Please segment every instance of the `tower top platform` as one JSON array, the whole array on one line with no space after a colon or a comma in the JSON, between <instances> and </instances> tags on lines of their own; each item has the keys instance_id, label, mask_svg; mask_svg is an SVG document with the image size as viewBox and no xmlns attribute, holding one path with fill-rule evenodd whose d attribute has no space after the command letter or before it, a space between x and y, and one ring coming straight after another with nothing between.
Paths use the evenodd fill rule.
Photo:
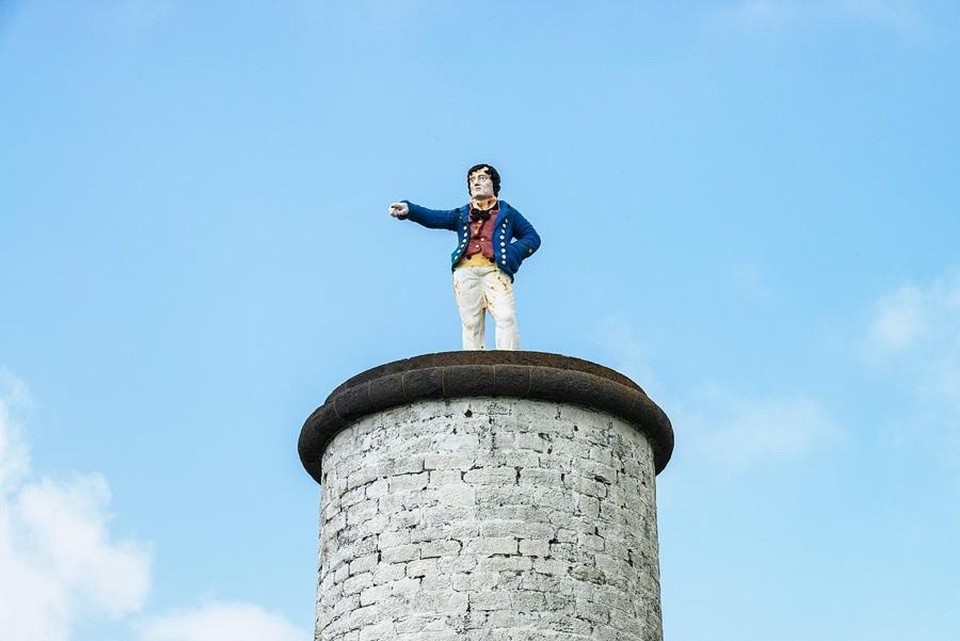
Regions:
<instances>
[{"instance_id":1,"label":"tower top platform","mask_svg":"<svg viewBox=\"0 0 960 641\"><path fill-rule=\"evenodd\" d=\"M426 400L490 397L507 397L576 405L620 417L648 436L653 450L655 470L658 474L669 462L674 447L674 434L668 417L633 380L611 369L586 360L550 353L523 351L455 351L420 355L377 366L352 377L336 388L308 418L301 431L298 448L301 461L310 476L320 483L322 454L328 443L343 429L365 416L391 408Z\"/></svg>"}]
</instances>

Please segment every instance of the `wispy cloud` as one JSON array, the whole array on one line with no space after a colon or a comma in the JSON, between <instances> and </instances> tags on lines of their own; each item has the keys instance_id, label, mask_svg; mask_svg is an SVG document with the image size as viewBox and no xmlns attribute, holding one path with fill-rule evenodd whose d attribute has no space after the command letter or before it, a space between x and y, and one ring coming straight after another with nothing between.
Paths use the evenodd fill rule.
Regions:
<instances>
[{"instance_id":1,"label":"wispy cloud","mask_svg":"<svg viewBox=\"0 0 960 641\"><path fill-rule=\"evenodd\" d=\"M106 481L96 474L78 476L67 482L34 477L20 428L11 417L17 403L27 396L26 387L6 374L5 394L0 397L0 564L0 627L7 638L37 641L61 641L69 638L70 628L83 617L102 615L115 617L140 610L147 594L150 574L150 552L144 544L129 540L115 540L108 531L110 494Z\"/></svg>"},{"instance_id":2,"label":"wispy cloud","mask_svg":"<svg viewBox=\"0 0 960 641\"><path fill-rule=\"evenodd\" d=\"M640 383L654 400L667 410L676 429L678 446L683 448L684 455L723 473L732 473L758 465L796 461L840 442L844 437L844 432L815 399L800 396L751 398L717 385L708 385L706 390L668 390L657 378L647 359L647 351L628 323L621 319L610 319L599 326L596 334L600 343L611 355L611 365Z\"/></svg>"},{"instance_id":3,"label":"wispy cloud","mask_svg":"<svg viewBox=\"0 0 960 641\"><path fill-rule=\"evenodd\" d=\"M19 425L12 415L12 409L29 407L31 403L29 392L24 384L4 369L0 369L0 498L4 488L12 488L22 481L29 469L29 458L26 445L20 433Z\"/></svg>"},{"instance_id":4,"label":"wispy cloud","mask_svg":"<svg viewBox=\"0 0 960 641\"><path fill-rule=\"evenodd\" d=\"M192 610L173 614L152 620L143 626L141 641L307 641L308 636L305 632L289 623L281 616L268 612L257 606L244 604L214 603Z\"/></svg>"},{"instance_id":5,"label":"wispy cloud","mask_svg":"<svg viewBox=\"0 0 960 641\"><path fill-rule=\"evenodd\" d=\"M36 641L68 641L76 625L83 619L114 618L132 625L141 614L151 582L151 547L144 542L119 538L111 533L110 490L106 479L100 474L73 475L69 480L56 480L35 475L18 416L31 404L28 387L4 370L0 368L0 632L0 638ZM308 635L278 615L270 613L257 606L239 603L217 603L180 613L149 618L140 627L141 641L306 641Z\"/></svg>"},{"instance_id":6,"label":"wispy cloud","mask_svg":"<svg viewBox=\"0 0 960 641\"><path fill-rule=\"evenodd\" d=\"M873 357L884 358L899 356L909 357L922 354L926 357L958 355L960 349L960 270L953 270L940 276L925 286L909 283L882 297L877 302L868 335L866 348Z\"/></svg>"},{"instance_id":7,"label":"wispy cloud","mask_svg":"<svg viewBox=\"0 0 960 641\"><path fill-rule=\"evenodd\" d=\"M864 349L867 360L875 367L888 373L912 391L918 403L917 416L930 423L927 435L932 437L939 432L948 457L960 465L960 381L960 268L947 272L925 285L907 284L880 298L875 304L871 322L865 333Z\"/></svg>"},{"instance_id":8,"label":"wispy cloud","mask_svg":"<svg viewBox=\"0 0 960 641\"><path fill-rule=\"evenodd\" d=\"M882 298L878 303L869 333L868 342L871 353L881 356L904 352L916 346L929 330L928 308L931 307L929 295L913 285L903 287L897 291Z\"/></svg>"},{"instance_id":9,"label":"wispy cloud","mask_svg":"<svg viewBox=\"0 0 960 641\"><path fill-rule=\"evenodd\" d=\"M681 406L679 419L684 427L684 442L689 456L723 471L734 471L759 465L778 464L798 460L825 449L841 441L844 433L816 400L800 396L775 398L745 398L718 388L714 388L694 402L687 402Z\"/></svg>"}]
</instances>

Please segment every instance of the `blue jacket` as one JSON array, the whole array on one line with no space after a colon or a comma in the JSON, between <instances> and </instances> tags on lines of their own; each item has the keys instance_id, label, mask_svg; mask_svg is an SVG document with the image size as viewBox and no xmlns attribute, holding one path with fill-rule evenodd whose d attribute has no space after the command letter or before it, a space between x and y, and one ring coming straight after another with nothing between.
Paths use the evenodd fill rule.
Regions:
<instances>
[{"instance_id":1,"label":"blue jacket","mask_svg":"<svg viewBox=\"0 0 960 641\"><path fill-rule=\"evenodd\" d=\"M494 253L497 267L509 275L511 280L523 261L531 255L539 248L541 240L534 228L519 212L504 201L498 201L499 212L494 221ZM429 228L450 230L458 233L458 246L451 254L451 270L455 267L466 251L470 235L469 204L452 210L432 210L404 200L409 207L409 219Z\"/></svg>"}]
</instances>

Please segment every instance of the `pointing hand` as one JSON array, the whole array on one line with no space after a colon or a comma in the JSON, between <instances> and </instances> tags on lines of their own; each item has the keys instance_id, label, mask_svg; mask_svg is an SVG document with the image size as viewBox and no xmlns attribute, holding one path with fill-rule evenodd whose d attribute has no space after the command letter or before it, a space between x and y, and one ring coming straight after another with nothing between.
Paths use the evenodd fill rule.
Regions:
<instances>
[{"instance_id":1,"label":"pointing hand","mask_svg":"<svg viewBox=\"0 0 960 641\"><path fill-rule=\"evenodd\" d=\"M389 205L389 212L391 216L401 219L406 218L409 214L409 207L407 203L397 202Z\"/></svg>"}]
</instances>

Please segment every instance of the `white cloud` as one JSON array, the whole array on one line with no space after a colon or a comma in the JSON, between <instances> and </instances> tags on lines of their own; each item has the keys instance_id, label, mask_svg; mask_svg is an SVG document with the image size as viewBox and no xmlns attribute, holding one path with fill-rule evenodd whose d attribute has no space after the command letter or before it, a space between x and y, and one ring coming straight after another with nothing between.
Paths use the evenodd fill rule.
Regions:
<instances>
[{"instance_id":1,"label":"white cloud","mask_svg":"<svg viewBox=\"0 0 960 641\"><path fill-rule=\"evenodd\" d=\"M950 362L960 357L960 271L954 271L942 276L923 288L915 284L908 284L889 294L881 297L876 304L866 343L867 354L876 359L898 358L915 361L917 365Z\"/></svg>"},{"instance_id":2,"label":"white cloud","mask_svg":"<svg viewBox=\"0 0 960 641\"><path fill-rule=\"evenodd\" d=\"M155 619L143 626L142 641L307 641L308 635L278 615L268 612L257 606L245 604L213 603L200 608Z\"/></svg>"},{"instance_id":3,"label":"white cloud","mask_svg":"<svg viewBox=\"0 0 960 641\"><path fill-rule=\"evenodd\" d=\"M646 358L646 350L627 322L614 318L600 325L597 333L600 343L613 357L613 367L631 377L643 387L658 405L665 408L678 432L676 441L685 455L727 472L772 462L780 463L799 459L830 446L843 438L843 432L816 401L801 397L747 399L731 391L712 386L704 393L668 393L657 379Z\"/></svg>"},{"instance_id":4,"label":"white cloud","mask_svg":"<svg viewBox=\"0 0 960 641\"><path fill-rule=\"evenodd\" d=\"M98 475L85 475L66 482L33 478L26 448L11 410L26 395L25 386L5 374L0 404L0 570L0 626L5 638L39 641L59 641L68 639L71 626L82 617L102 615L114 617L137 611L142 605L149 585L150 554L144 545L131 541L113 541L107 530L109 490L105 480Z\"/></svg>"},{"instance_id":5,"label":"white cloud","mask_svg":"<svg viewBox=\"0 0 960 641\"><path fill-rule=\"evenodd\" d=\"M880 354L904 351L914 346L927 330L927 323L925 294L913 286L904 287L890 295L886 296L878 302L869 337L871 350Z\"/></svg>"},{"instance_id":6,"label":"white cloud","mask_svg":"<svg viewBox=\"0 0 960 641\"><path fill-rule=\"evenodd\" d=\"M0 638L4 641L68 641L76 625L83 619L111 618L130 623L140 614L151 582L151 553L146 543L116 538L110 531L110 488L104 476L97 474L76 475L67 481L36 477L16 414L31 402L25 385L0 368ZM252 604L214 604L188 612L151 619L140 627L142 641L307 641L308 635L282 618Z\"/></svg>"},{"instance_id":7,"label":"white cloud","mask_svg":"<svg viewBox=\"0 0 960 641\"><path fill-rule=\"evenodd\" d=\"M24 385L4 370L0 370L0 496L2 496L3 488L12 487L26 476L29 465L29 456L24 442L20 436L18 427L11 414L11 405L24 405L28 398L28 393ZM5 402L5 398L11 401Z\"/></svg>"},{"instance_id":8,"label":"white cloud","mask_svg":"<svg viewBox=\"0 0 960 641\"><path fill-rule=\"evenodd\" d=\"M956 464L960 464L960 384L960 270L951 270L926 285L908 284L878 300L865 338L864 350L868 361L912 392L917 402L916 413L911 422L922 421L924 440L933 443L940 455Z\"/></svg>"},{"instance_id":9,"label":"white cloud","mask_svg":"<svg viewBox=\"0 0 960 641\"><path fill-rule=\"evenodd\" d=\"M796 460L833 445L842 438L843 432L816 401L801 397L746 399L715 389L697 402L681 405L676 421L683 426L683 445L689 456L723 469L730 471L752 466ZM697 407L694 411L682 408Z\"/></svg>"},{"instance_id":10,"label":"white cloud","mask_svg":"<svg viewBox=\"0 0 960 641\"><path fill-rule=\"evenodd\" d=\"M23 551L36 568L41 568L58 583L74 592L77 599L114 617L139 610L148 591L150 579L150 553L143 544L130 541L113 542L107 531L110 492L106 481L101 475L86 475L67 483L60 484L46 479L26 485L20 490L15 506L19 521L30 538L24 542Z\"/></svg>"}]
</instances>

